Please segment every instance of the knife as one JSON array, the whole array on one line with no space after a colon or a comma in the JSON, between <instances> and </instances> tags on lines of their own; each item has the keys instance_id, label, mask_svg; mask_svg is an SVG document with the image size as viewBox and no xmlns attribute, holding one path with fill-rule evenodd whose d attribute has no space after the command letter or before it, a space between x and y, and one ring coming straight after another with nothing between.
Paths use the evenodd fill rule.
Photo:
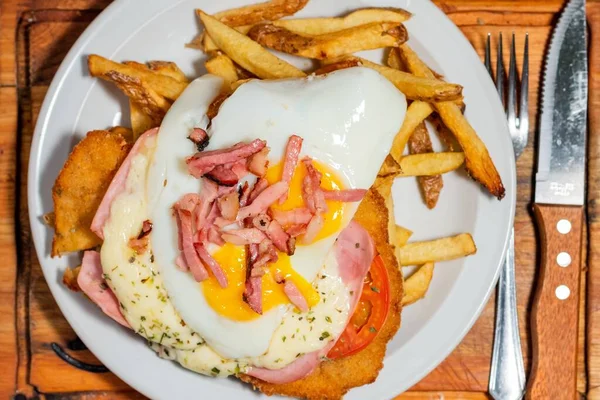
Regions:
<instances>
[{"instance_id":1,"label":"knife","mask_svg":"<svg viewBox=\"0 0 600 400\"><path fill-rule=\"evenodd\" d=\"M588 80L588 69L585 0L570 0L565 7L553 32L545 64L539 137L534 210L540 241L541 253L540 268L533 305L531 321L533 352L532 368L528 383L526 396L530 399L573 399L576 395L576 374L582 234L585 192L585 186Z\"/></svg>"}]
</instances>

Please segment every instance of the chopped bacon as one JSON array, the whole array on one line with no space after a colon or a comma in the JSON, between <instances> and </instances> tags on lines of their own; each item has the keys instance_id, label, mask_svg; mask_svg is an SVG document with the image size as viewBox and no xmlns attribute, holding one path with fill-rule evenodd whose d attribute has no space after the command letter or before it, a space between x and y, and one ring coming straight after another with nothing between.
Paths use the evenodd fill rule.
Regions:
<instances>
[{"instance_id":1,"label":"chopped bacon","mask_svg":"<svg viewBox=\"0 0 600 400\"><path fill-rule=\"evenodd\" d=\"M232 172L235 173L239 180L243 179L243 178L249 174L249 171L246 166L246 162L245 160L241 160L232 164L226 164L226 167L231 168Z\"/></svg>"},{"instance_id":2,"label":"chopped bacon","mask_svg":"<svg viewBox=\"0 0 600 400\"><path fill-rule=\"evenodd\" d=\"M265 275L267 271L267 269L263 266L259 266L261 267L254 267L251 272L250 275L252 277L261 277Z\"/></svg>"},{"instance_id":3,"label":"chopped bacon","mask_svg":"<svg viewBox=\"0 0 600 400\"><path fill-rule=\"evenodd\" d=\"M215 244L219 246L223 246L225 243L217 229L213 227L208 228L207 236L207 240L210 242Z\"/></svg>"},{"instance_id":4,"label":"chopped bacon","mask_svg":"<svg viewBox=\"0 0 600 400\"><path fill-rule=\"evenodd\" d=\"M288 234L287 246L288 250L288 255L292 255L295 253L296 245L296 238L289 235L289 232Z\"/></svg>"},{"instance_id":5,"label":"chopped bacon","mask_svg":"<svg viewBox=\"0 0 600 400\"><path fill-rule=\"evenodd\" d=\"M222 217L228 220L235 220L239 210L239 197L237 193L233 192L218 199L218 206Z\"/></svg>"},{"instance_id":6,"label":"chopped bacon","mask_svg":"<svg viewBox=\"0 0 600 400\"><path fill-rule=\"evenodd\" d=\"M329 200L345 202L360 202L363 198L367 191L368 190L362 189L350 189L346 190L323 190L325 200Z\"/></svg>"},{"instance_id":7,"label":"chopped bacon","mask_svg":"<svg viewBox=\"0 0 600 400\"><path fill-rule=\"evenodd\" d=\"M153 225L151 221L149 220L144 220L143 222L142 229L138 238L141 238L148 235L152 230Z\"/></svg>"},{"instance_id":8,"label":"chopped bacon","mask_svg":"<svg viewBox=\"0 0 600 400\"><path fill-rule=\"evenodd\" d=\"M285 154L284 163L281 180L290 184L296 167L298 162L299 155L301 151L303 139L296 135L292 135L289 139L286 147ZM282 204L286 201L288 196L288 191L280 198L279 203Z\"/></svg>"},{"instance_id":9,"label":"chopped bacon","mask_svg":"<svg viewBox=\"0 0 600 400\"><path fill-rule=\"evenodd\" d=\"M300 224L308 224L313 215L307 208L296 208L288 211L284 211L273 209L270 210L271 216L274 220L278 221L280 224L284 226Z\"/></svg>"},{"instance_id":10,"label":"chopped bacon","mask_svg":"<svg viewBox=\"0 0 600 400\"><path fill-rule=\"evenodd\" d=\"M216 199L218 195L219 189L218 185L212 181L208 179L202 179L202 188L200 194L200 199L198 207L197 206L194 213L195 217L195 224L197 230L201 230L206 224L206 220L211 210L212 202Z\"/></svg>"},{"instance_id":11,"label":"chopped bacon","mask_svg":"<svg viewBox=\"0 0 600 400\"><path fill-rule=\"evenodd\" d=\"M249 185L248 182L244 182L244 185L240 187L239 192L239 199L240 207L242 207L246 206L249 202L248 200L252 190Z\"/></svg>"},{"instance_id":12,"label":"chopped bacon","mask_svg":"<svg viewBox=\"0 0 600 400\"><path fill-rule=\"evenodd\" d=\"M311 220L307 226L306 231L302 240L304 244L308 244L312 243L322 228L324 224L323 218L320 214L316 214Z\"/></svg>"},{"instance_id":13,"label":"chopped bacon","mask_svg":"<svg viewBox=\"0 0 600 400\"><path fill-rule=\"evenodd\" d=\"M175 206L177 210L185 211L191 214L195 209L201 202L201 197L197 194L190 193L185 195L179 200Z\"/></svg>"},{"instance_id":14,"label":"chopped bacon","mask_svg":"<svg viewBox=\"0 0 600 400\"><path fill-rule=\"evenodd\" d=\"M301 312L307 312L309 308L306 298L302 294L296 285L292 281L286 280L284 284L284 291L291 303L295 305Z\"/></svg>"},{"instance_id":15,"label":"chopped bacon","mask_svg":"<svg viewBox=\"0 0 600 400\"><path fill-rule=\"evenodd\" d=\"M262 213L253 218L252 222L254 227L264 232L266 232L271 222L271 218L266 214Z\"/></svg>"},{"instance_id":16,"label":"chopped bacon","mask_svg":"<svg viewBox=\"0 0 600 400\"><path fill-rule=\"evenodd\" d=\"M220 228L223 228L230 225L237 222L234 220L229 220L222 217L217 217L214 221L214 225L215 225Z\"/></svg>"},{"instance_id":17,"label":"chopped bacon","mask_svg":"<svg viewBox=\"0 0 600 400\"><path fill-rule=\"evenodd\" d=\"M288 188L287 182L278 182L268 187L257 196L251 203L251 204L240 209L238 215L237 219L242 220L248 217L255 216L266 211L268 207L280 198L282 194L286 192Z\"/></svg>"},{"instance_id":18,"label":"chopped bacon","mask_svg":"<svg viewBox=\"0 0 600 400\"><path fill-rule=\"evenodd\" d=\"M259 248L258 250L259 254L257 260L252 264L255 268L264 266L270 263L275 263L278 259L277 249L271 241L266 239L259 244Z\"/></svg>"},{"instance_id":19,"label":"chopped bacon","mask_svg":"<svg viewBox=\"0 0 600 400\"><path fill-rule=\"evenodd\" d=\"M209 227L214 224L215 220L219 217L220 212L219 211L218 204L215 202L213 202L210 210L209 213L206 217L204 229L205 228Z\"/></svg>"},{"instance_id":20,"label":"chopped bacon","mask_svg":"<svg viewBox=\"0 0 600 400\"><path fill-rule=\"evenodd\" d=\"M269 147L264 147L261 151L255 154L248 158L246 165L248 171L259 177L264 177L267 172L269 162L268 159L268 155L270 151Z\"/></svg>"},{"instance_id":21,"label":"chopped bacon","mask_svg":"<svg viewBox=\"0 0 600 400\"><path fill-rule=\"evenodd\" d=\"M228 167L224 165L219 165L204 175L205 176L219 185L231 187L236 185L239 181L238 176Z\"/></svg>"},{"instance_id":22,"label":"chopped bacon","mask_svg":"<svg viewBox=\"0 0 600 400\"><path fill-rule=\"evenodd\" d=\"M254 201L269 185L267 180L262 178L261 178L256 181L249 195L246 206L247 205L248 205Z\"/></svg>"},{"instance_id":23,"label":"chopped bacon","mask_svg":"<svg viewBox=\"0 0 600 400\"><path fill-rule=\"evenodd\" d=\"M195 144L198 152L202 152L209 144L209 137L207 133L204 129L198 128L194 128L188 138Z\"/></svg>"},{"instance_id":24,"label":"chopped bacon","mask_svg":"<svg viewBox=\"0 0 600 400\"><path fill-rule=\"evenodd\" d=\"M309 157L304 157L303 162L307 169L307 173L303 181L302 189L303 191L303 197L306 205L311 212L316 213L325 212L327 208L323 192L320 187L322 175L313 165L312 161Z\"/></svg>"},{"instance_id":25,"label":"chopped bacon","mask_svg":"<svg viewBox=\"0 0 600 400\"><path fill-rule=\"evenodd\" d=\"M277 249L288 254L289 255L293 255L294 252L288 247L288 241L290 237L276 220L273 220L268 226L266 233L269 238L273 243Z\"/></svg>"},{"instance_id":26,"label":"chopped bacon","mask_svg":"<svg viewBox=\"0 0 600 400\"><path fill-rule=\"evenodd\" d=\"M245 289L243 294L243 298L245 302L249 305L252 310L261 315L263 314L262 307L262 277L258 276L249 276L246 281Z\"/></svg>"},{"instance_id":27,"label":"chopped bacon","mask_svg":"<svg viewBox=\"0 0 600 400\"><path fill-rule=\"evenodd\" d=\"M183 256L181 255L179 255L176 259L175 263L179 270L185 272L189 271L189 268Z\"/></svg>"},{"instance_id":28,"label":"chopped bacon","mask_svg":"<svg viewBox=\"0 0 600 400\"><path fill-rule=\"evenodd\" d=\"M177 209L177 216L179 220L182 242L184 260L191 271L196 281L200 282L208 278L208 273L202 264L194 247L194 241L192 225L192 215L189 211L182 209ZM179 203L175 205L177 207Z\"/></svg>"},{"instance_id":29,"label":"chopped bacon","mask_svg":"<svg viewBox=\"0 0 600 400\"><path fill-rule=\"evenodd\" d=\"M233 163L247 158L259 152L266 146L266 142L260 139L256 139L250 143L239 143L229 148L217 150L201 152L197 153L186 160L190 174L195 177L198 178L213 170L216 166Z\"/></svg>"},{"instance_id":30,"label":"chopped bacon","mask_svg":"<svg viewBox=\"0 0 600 400\"><path fill-rule=\"evenodd\" d=\"M225 196L231 193L238 193L238 189L235 187L222 186L218 186L217 197L218 198Z\"/></svg>"},{"instance_id":31,"label":"chopped bacon","mask_svg":"<svg viewBox=\"0 0 600 400\"><path fill-rule=\"evenodd\" d=\"M261 231L255 228L241 228L243 229L229 230L221 234L222 239L229 243L236 245L256 244L260 243L266 239L266 235Z\"/></svg>"},{"instance_id":32,"label":"chopped bacon","mask_svg":"<svg viewBox=\"0 0 600 400\"><path fill-rule=\"evenodd\" d=\"M206 249L203 244L195 243L195 248L199 256L204 264L208 266L215 277L217 281L222 288L227 288L228 284L227 278L224 271L218 263L210 254Z\"/></svg>"},{"instance_id":33,"label":"chopped bacon","mask_svg":"<svg viewBox=\"0 0 600 400\"><path fill-rule=\"evenodd\" d=\"M307 230L307 224L297 224L289 226L286 230L289 236L294 238L304 234Z\"/></svg>"}]
</instances>

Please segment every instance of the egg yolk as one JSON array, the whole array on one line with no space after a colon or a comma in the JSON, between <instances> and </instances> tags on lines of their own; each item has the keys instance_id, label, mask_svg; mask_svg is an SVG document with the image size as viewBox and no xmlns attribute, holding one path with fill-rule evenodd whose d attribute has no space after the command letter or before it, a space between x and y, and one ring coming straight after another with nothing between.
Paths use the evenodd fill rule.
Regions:
<instances>
[{"instance_id":1,"label":"egg yolk","mask_svg":"<svg viewBox=\"0 0 600 400\"><path fill-rule=\"evenodd\" d=\"M220 315L235 321L249 321L260 317L243 299L246 277L246 251L245 246L237 246L227 243L216 251L212 256L224 270L228 280L227 288L222 288L213 276L201 283L202 289L206 300L213 310ZM295 284L306 299L310 308L319 302L319 294L308 281L294 271L291 265L290 256L280 251L278 261L269 265L268 272L262 277L263 309L263 314L280 305L285 305L291 303L283 289L283 285L276 282L274 276L278 273L286 280L290 280Z\"/></svg>"},{"instance_id":2,"label":"egg yolk","mask_svg":"<svg viewBox=\"0 0 600 400\"><path fill-rule=\"evenodd\" d=\"M302 194L302 184L307 172L304 163L299 162L294 172L290 185L288 199L282 204L274 203L271 208L285 211L305 207L305 205ZM315 242L338 232L341 228L344 210L344 203L339 201L326 201L327 207L327 212L323 214L324 222L323 227L315 239ZM321 188L329 190L341 190L343 186L340 179L337 174L325 165L314 160L312 162L314 166L322 175L321 184ZM269 184L273 184L281 180L283 168L283 163L279 163L269 168L266 175ZM297 241L297 245L301 245L301 241Z\"/></svg>"}]
</instances>

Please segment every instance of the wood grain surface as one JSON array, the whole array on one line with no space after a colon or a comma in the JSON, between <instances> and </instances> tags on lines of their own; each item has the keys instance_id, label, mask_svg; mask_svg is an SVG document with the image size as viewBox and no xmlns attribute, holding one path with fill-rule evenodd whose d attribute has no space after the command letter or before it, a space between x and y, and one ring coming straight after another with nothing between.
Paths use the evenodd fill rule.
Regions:
<instances>
[{"instance_id":1,"label":"wood grain surface","mask_svg":"<svg viewBox=\"0 0 600 400\"><path fill-rule=\"evenodd\" d=\"M132 399L143 398L111 373L90 373L71 366L58 357L51 345L55 342L76 359L95 365L100 364L91 353L83 348L59 311L46 285L33 249L29 231L26 203L27 165L35 121L48 86L60 62L70 47L89 23L111 1L107 0L1 0L0 5L0 259L4 261L0 276L0 392L7 397L21 392L26 398L38 396L50 399ZM600 1L588 0L588 18L591 32L590 89L589 187L584 238L587 244L582 254L581 292L577 371L577 391L581 396L600 399L600 273L593 266L600 262L600 224L598 202L600 190L600 142L596 134L600 126L600 40L595 35L600 26ZM460 28L482 57L487 33L515 33L520 46L526 31L530 36L530 114L533 121L537 116L541 66L551 27L563 2L558 0L440 0L435 2ZM399 399L486 399L494 320L494 302L492 298L466 337L447 359ZM538 250L531 210L535 135L535 124L531 124L530 143L517 165L518 178L517 211L515 225L519 321L527 371L530 367L530 314L533 285L537 271Z\"/></svg>"}]
</instances>

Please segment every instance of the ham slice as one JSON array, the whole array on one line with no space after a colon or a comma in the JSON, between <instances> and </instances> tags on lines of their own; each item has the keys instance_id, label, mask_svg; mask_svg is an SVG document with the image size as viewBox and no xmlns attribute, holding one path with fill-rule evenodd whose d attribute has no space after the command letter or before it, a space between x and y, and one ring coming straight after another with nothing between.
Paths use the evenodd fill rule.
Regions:
<instances>
[{"instance_id":1,"label":"ham slice","mask_svg":"<svg viewBox=\"0 0 600 400\"><path fill-rule=\"evenodd\" d=\"M228 284L227 278L223 270L216 260L214 259L202 244L196 243L195 248L199 256L204 264L208 266L215 277L217 281L222 288L227 288Z\"/></svg>"},{"instance_id":2,"label":"ham slice","mask_svg":"<svg viewBox=\"0 0 600 400\"><path fill-rule=\"evenodd\" d=\"M345 202L358 202L362 200L367 191L368 190L362 189L350 189L346 190L323 190L325 200L329 200Z\"/></svg>"},{"instance_id":3,"label":"ham slice","mask_svg":"<svg viewBox=\"0 0 600 400\"><path fill-rule=\"evenodd\" d=\"M272 209L270 210L271 216L274 220L278 221L282 226L301 224L308 224L310 221L313 215L308 208L298 208L287 211Z\"/></svg>"},{"instance_id":4,"label":"ham slice","mask_svg":"<svg viewBox=\"0 0 600 400\"><path fill-rule=\"evenodd\" d=\"M284 292L292 304L298 308L302 312L307 312L309 308L308 304L306 299L295 284L289 280L284 283Z\"/></svg>"},{"instance_id":5,"label":"ham slice","mask_svg":"<svg viewBox=\"0 0 600 400\"><path fill-rule=\"evenodd\" d=\"M286 147L284 159L284 163L281 180L289 184L290 184L295 170L297 165L302 146L303 139L296 135L292 135L289 139ZM286 201L289 193L287 192L280 198L279 203L282 204Z\"/></svg>"},{"instance_id":6,"label":"ham slice","mask_svg":"<svg viewBox=\"0 0 600 400\"><path fill-rule=\"evenodd\" d=\"M259 152L251 156L248 160L246 166L248 171L259 177L264 177L267 172L269 162L268 159L268 155L270 150L269 147L265 147Z\"/></svg>"},{"instance_id":7,"label":"ham slice","mask_svg":"<svg viewBox=\"0 0 600 400\"><path fill-rule=\"evenodd\" d=\"M256 139L250 143L239 143L229 148L225 149L199 152L186 160L189 173L194 177L199 178L211 171L216 167L220 165L229 164L245 159L259 152L266 146L266 142L260 139Z\"/></svg>"},{"instance_id":8,"label":"ham slice","mask_svg":"<svg viewBox=\"0 0 600 400\"><path fill-rule=\"evenodd\" d=\"M99 253L95 251L85 251L83 256L81 269L77 278L77 282L82 291L97 305L99 306L104 313L123 326L130 328L130 326L121 313L118 300L112 291L107 285L103 276L103 272Z\"/></svg>"},{"instance_id":9,"label":"ham slice","mask_svg":"<svg viewBox=\"0 0 600 400\"><path fill-rule=\"evenodd\" d=\"M352 316L362 292L363 282L375 255L375 247L373 241L366 230L353 220L342 232L334 246L342 280L349 290L353 290L354 294L350 299L351 303L348 318ZM312 373L322 359L336 343L335 339L321 350L305 354L283 368L275 370L252 367L246 374L273 384L283 384L296 381Z\"/></svg>"},{"instance_id":10,"label":"ham slice","mask_svg":"<svg viewBox=\"0 0 600 400\"><path fill-rule=\"evenodd\" d=\"M256 228L241 228L243 229L229 230L221 234L222 239L226 242L236 245L258 244L266 239L266 235L260 230Z\"/></svg>"},{"instance_id":11,"label":"ham slice","mask_svg":"<svg viewBox=\"0 0 600 400\"><path fill-rule=\"evenodd\" d=\"M280 181L268 187L259 194L255 199L251 201L250 205L240 208L237 219L242 220L249 217L253 217L259 214L266 212L269 206L276 202L288 189L288 184Z\"/></svg>"},{"instance_id":12,"label":"ham slice","mask_svg":"<svg viewBox=\"0 0 600 400\"><path fill-rule=\"evenodd\" d=\"M127 178L130 170L132 160L146 147L147 143L157 135L159 128L154 128L147 131L140 136L123 162L115 175L104 196L92 221L90 228L99 238L104 239L103 232L104 226L110 215L110 208L115 198L125 190Z\"/></svg>"}]
</instances>

